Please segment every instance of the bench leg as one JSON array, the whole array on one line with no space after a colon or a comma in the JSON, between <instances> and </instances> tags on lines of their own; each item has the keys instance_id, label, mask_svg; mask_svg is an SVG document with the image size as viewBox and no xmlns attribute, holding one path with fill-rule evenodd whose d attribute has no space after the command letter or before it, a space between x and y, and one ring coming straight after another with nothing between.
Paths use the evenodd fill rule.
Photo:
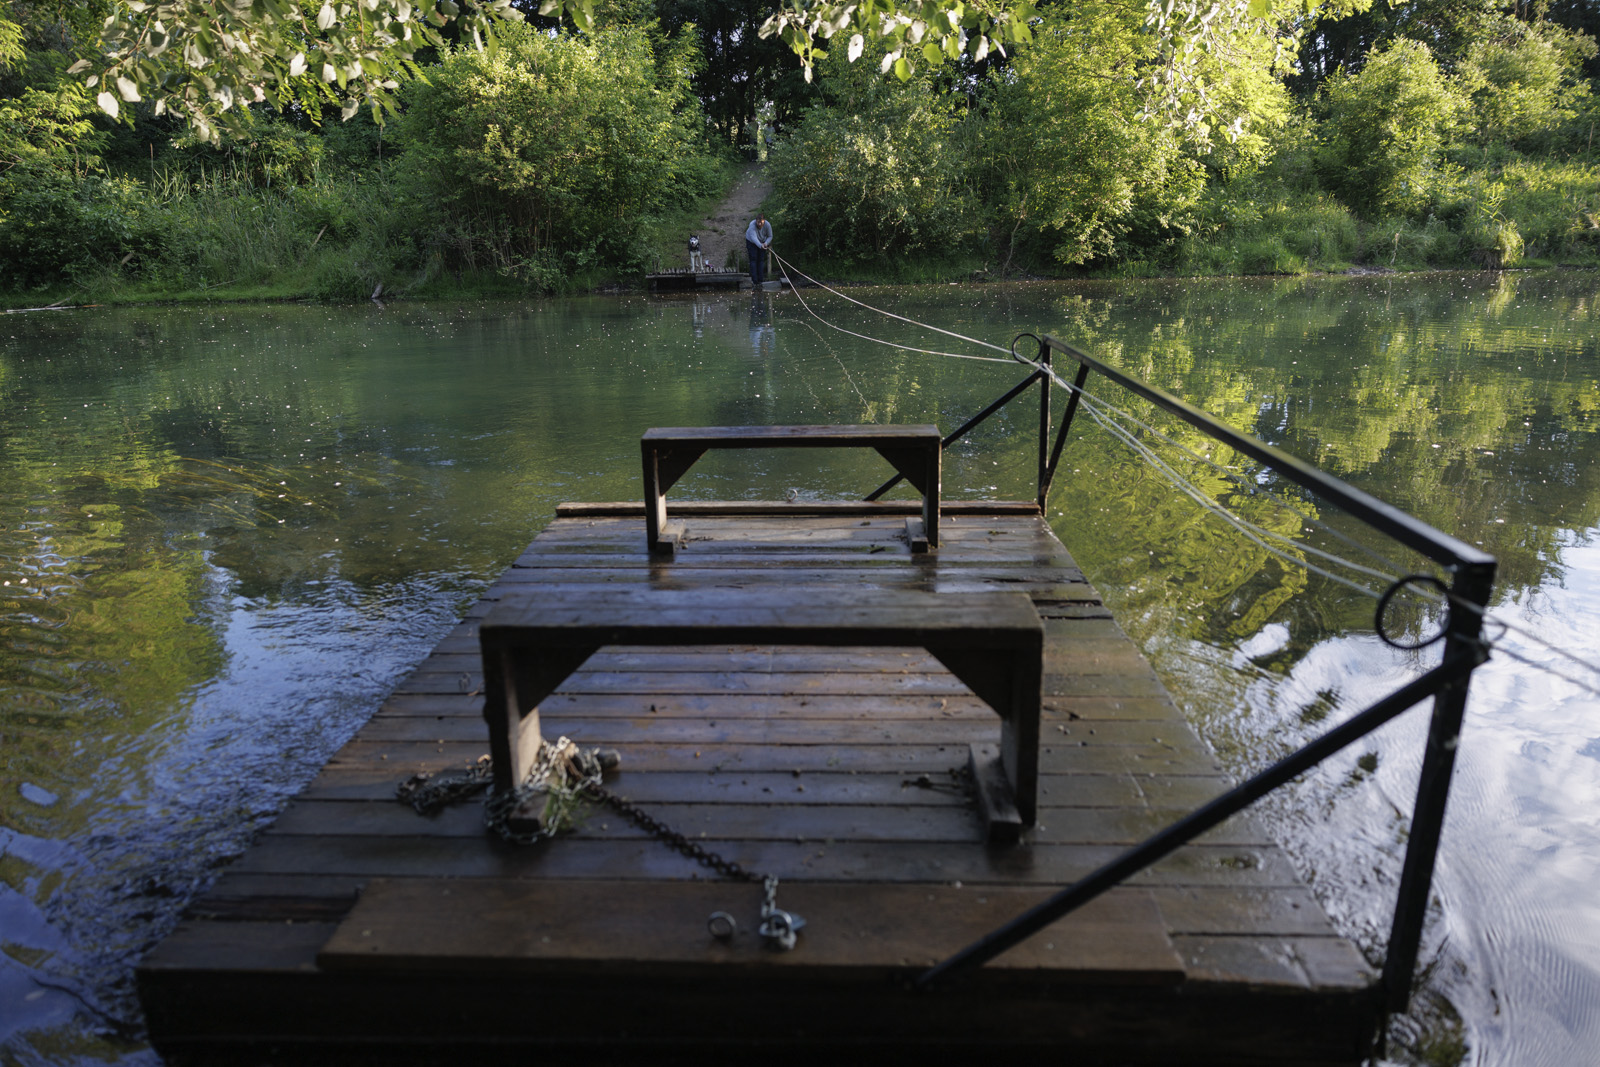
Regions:
<instances>
[{"instance_id":1,"label":"bench leg","mask_svg":"<svg viewBox=\"0 0 1600 1067\"><path fill-rule=\"evenodd\" d=\"M641 443L647 543L649 553L668 556L673 555L683 536L682 523L668 523L665 494L705 452L704 448L678 448L665 450L654 447L651 441L643 439Z\"/></svg>"},{"instance_id":2,"label":"bench leg","mask_svg":"<svg viewBox=\"0 0 1600 1067\"><path fill-rule=\"evenodd\" d=\"M507 792L520 786L533 768L543 741L538 705L588 659L599 646L538 650L498 645L483 648L485 706L484 715L489 730L495 792Z\"/></svg>"},{"instance_id":3,"label":"bench leg","mask_svg":"<svg viewBox=\"0 0 1600 1067\"><path fill-rule=\"evenodd\" d=\"M1016 804L1016 797L1004 767L999 748L991 744L971 744L969 748L968 770L971 778L980 817L986 828L987 841L991 844L1014 844L1020 839L1024 825Z\"/></svg>"},{"instance_id":4,"label":"bench leg","mask_svg":"<svg viewBox=\"0 0 1600 1067\"><path fill-rule=\"evenodd\" d=\"M1037 821L1039 778L1038 770L1040 738L1042 663L1035 659L1031 664L1018 663L1012 673L1016 689L1011 714L1003 720L1001 731L1001 760L1007 776L1015 792L1017 808L1025 826L1034 826Z\"/></svg>"},{"instance_id":5,"label":"bench leg","mask_svg":"<svg viewBox=\"0 0 1600 1067\"><path fill-rule=\"evenodd\" d=\"M666 522L665 490L661 483L657 451L647 446L642 449L643 476L647 545L649 552L655 554L672 552L673 547L670 542L663 548L661 539Z\"/></svg>"},{"instance_id":6,"label":"bench leg","mask_svg":"<svg viewBox=\"0 0 1600 1067\"><path fill-rule=\"evenodd\" d=\"M969 764L993 842L1016 840L1021 828L1037 824L1038 770L1042 681L1042 648L1028 648L1007 652L991 650L969 651L961 648L930 645L928 650L1002 718L1000 746L973 746Z\"/></svg>"}]
</instances>

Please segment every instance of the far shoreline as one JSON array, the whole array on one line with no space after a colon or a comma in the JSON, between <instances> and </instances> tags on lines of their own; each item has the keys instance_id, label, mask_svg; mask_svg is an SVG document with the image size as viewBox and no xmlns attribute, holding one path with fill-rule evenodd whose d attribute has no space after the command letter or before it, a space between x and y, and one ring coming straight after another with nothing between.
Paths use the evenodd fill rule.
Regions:
<instances>
[{"instance_id":1,"label":"far shoreline","mask_svg":"<svg viewBox=\"0 0 1600 1067\"><path fill-rule=\"evenodd\" d=\"M516 291L491 285L480 287L467 285L432 292L384 289L367 301L331 300L304 293L285 292L279 287L264 286L255 291L185 292L174 294L87 294L82 290L29 295L0 293L0 312L10 315L117 307L180 307L257 304L299 304L353 307L368 303L379 306L450 301L492 302L647 294L646 288L613 281L585 287L547 292ZM1027 274L1004 278L990 277L939 278L905 279L823 278L818 280L830 288L909 288L953 285L971 287L1024 284L1178 282L1405 277L1453 274L1484 276L1522 276L1564 271L1600 271L1600 260L1593 263L1535 263L1495 269L1472 264L1411 269L1359 265L1336 271L1273 272L1252 274L1092 273L1054 276Z\"/></svg>"}]
</instances>

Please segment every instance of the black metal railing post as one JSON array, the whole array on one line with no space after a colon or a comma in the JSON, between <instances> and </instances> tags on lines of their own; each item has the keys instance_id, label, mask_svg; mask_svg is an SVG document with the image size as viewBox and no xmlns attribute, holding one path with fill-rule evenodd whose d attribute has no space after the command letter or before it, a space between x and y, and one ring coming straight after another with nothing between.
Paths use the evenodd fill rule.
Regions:
<instances>
[{"instance_id":1,"label":"black metal railing post","mask_svg":"<svg viewBox=\"0 0 1600 1067\"><path fill-rule=\"evenodd\" d=\"M1440 665L1272 766L1142 842L1109 863L923 973L913 984L925 989L952 973L976 968L1191 840L1432 694L1434 703L1381 983L1377 988L1385 1014L1404 1011L1409 1001L1472 670L1489 656L1480 634L1496 570L1495 558L1360 490L1062 342L1047 335L1041 339L1035 373L951 437L958 437L1032 384L1041 381L1038 506L1047 515L1047 496L1088 377L1092 370L1271 470L1277 475L1349 513L1368 526L1434 561L1453 575ZM1053 447L1049 449L1053 353L1062 353L1080 364Z\"/></svg>"},{"instance_id":2,"label":"black metal railing post","mask_svg":"<svg viewBox=\"0 0 1600 1067\"><path fill-rule=\"evenodd\" d=\"M1052 381L1048 372L1051 366L1050 345L1040 340L1037 359L1042 370L1039 374L1040 388L1040 408L1039 419L1037 499L1040 510L1044 512L1048 484L1051 472L1049 468L1049 455L1052 424L1051 411Z\"/></svg>"},{"instance_id":3,"label":"black metal railing post","mask_svg":"<svg viewBox=\"0 0 1600 1067\"><path fill-rule=\"evenodd\" d=\"M1320 763L1324 759L1377 729L1447 685L1464 685L1476 665L1476 656L1446 656L1443 663L1321 735L1294 752L1119 855L1106 864L923 973L913 983L924 989L950 974L979 966L1166 856Z\"/></svg>"},{"instance_id":4,"label":"black metal railing post","mask_svg":"<svg viewBox=\"0 0 1600 1067\"><path fill-rule=\"evenodd\" d=\"M1080 363L1067 402L1061 425L1055 439L1048 463L1042 471L1037 502L1041 513L1048 517L1047 500L1066 440L1079 405L1079 401L1090 372L1089 365ZM1050 340L1047 336L1041 344L1044 367L1050 365ZM1047 376L1043 379L1048 390L1051 379Z\"/></svg>"},{"instance_id":5,"label":"black metal railing post","mask_svg":"<svg viewBox=\"0 0 1600 1067\"><path fill-rule=\"evenodd\" d=\"M1048 389L1048 381L1040 372L1035 371L982 411L968 420L941 441L941 449L946 449L1030 387L1037 381L1045 381ZM897 474L862 499L868 502L875 501L902 481L904 476Z\"/></svg>"},{"instance_id":6,"label":"black metal railing post","mask_svg":"<svg viewBox=\"0 0 1600 1067\"><path fill-rule=\"evenodd\" d=\"M1435 696L1388 946L1382 977L1386 1011L1393 1013L1403 1012L1408 1006L1452 774L1462 727L1470 675L1450 682ZM1481 645L1482 611L1487 605L1496 568L1494 561L1468 564L1458 567L1450 592L1450 609L1446 620L1444 658L1472 653L1480 660L1488 658Z\"/></svg>"}]
</instances>

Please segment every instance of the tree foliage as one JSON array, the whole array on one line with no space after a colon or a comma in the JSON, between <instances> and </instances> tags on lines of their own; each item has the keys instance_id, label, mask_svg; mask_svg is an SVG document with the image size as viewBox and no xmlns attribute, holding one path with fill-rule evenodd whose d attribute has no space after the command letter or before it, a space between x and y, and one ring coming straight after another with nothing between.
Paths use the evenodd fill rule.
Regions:
<instances>
[{"instance_id":1,"label":"tree foliage","mask_svg":"<svg viewBox=\"0 0 1600 1067\"><path fill-rule=\"evenodd\" d=\"M1073 266L1109 254L1137 200L1159 199L1172 172L1183 167L1177 138L1169 128L1139 123L1140 97L1134 83L1139 66L1150 59L1150 37L1129 31L1114 4L1084 4L1067 17L1050 20L1036 35L1034 45L1018 56L1009 75L992 84L983 124L984 163L997 232L1004 242L1004 260L1009 263L1020 239L1043 236L1052 257Z\"/></svg>"},{"instance_id":2,"label":"tree foliage","mask_svg":"<svg viewBox=\"0 0 1600 1067\"><path fill-rule=\"evenodd\" d=\"M1591 88L1578 74L1582 63L1596 55L1595 42L1549 22L1529 23L1503 17L1487 27L1488 32L1469 43L1458 67L1461 91L1468 100L1477 138L1481 143L1510 145L1536 151L1555 143L1588 102Z\"/></svg>"},{"instance_id":3,"label":"tree foliage","mask_svg":"<svg viewBox=\"0 0 1600 1067\"><path fill-rule=\"evenodd\" d=\"M1188 128L1153 120L1141 82L1164 63L1159 42L1144 30L1139 14L1114 0L1084 0L1041 22L1031 46L1019 54L1007 73L990 79L981 126L988 201L994 213L992 227L1006 263L1029 233L1046 237L1052 257L1072 266L1110 255L1121 237L1139 228L1146 244L1185 229L1205 179L1200 161L1217 151L1216 166L1254 164L1268 152L1268 136L1286 113L1283 88L1270 76L1270 46L1252 35L1242 35L1205 52L1194 69L1210 88L1210 116L1227 135L1212 138L1209 123L1198 120Z\"/></svg>"},{"instance_id":4,"label":"tree foliage","mask_svg":"<svg viewBox=\"0 0 1600 1067\"><path fill-rule=\"evenodd\" d=\"M827 255L878 259L955 246L972 226L972 205L963 151L957 142L958 116L948 94L941 94L925 74L903 82L883 80L877 73L831 55L822 58L824 102L808 111L798 129L776 150L767 170L782 210L781 225L803 248Z\"/></svg>"},{"instance_id":5,"label":"tree foliage","mask_svg":"<svg viewBox=\"0 0 1600 1067\"><path fill-rule=\"evenodd\" d=\"M524 18L509 0L436 0L259 0L124 0L105 21L99 59L76 63L105 113L117 117L123 104L153 98L158 115L169 110L187 119L202 138L218 139L218 123L239 125L243 108L263 102L281 108L298 105L318 110L324 101L338 106L346 120L364 105L390 110L401 79L415 73L419 51L444 45L439 30L453 19L460 20L476 45L494 42L497 25ZM565 10L582 26L591 26L591 0L543 0L540 10L547 14Z\"/></svg>"},{"instance_id":6,"label":"tree foliage","mask_svg":"<svg viewBox=\"0 0 1600 1067\"><path fill-rule=\"evenodd\" d=\"M658 56L643 28L625 26L581 36L508 28L495 51L449 50L426 82L413 83L397 133L404 150L401 166L423 212L442 211L459 233L476 231L494 236L493 263L547 273L594 255L603 243L625 257L630 241L637 242L639 219L680 197L700 194L699 112L687 86L696 61L692 38L667 42ZM458 257L473 262L479 251L462 244Z\"/></svg>"},{"instance_id":7,"label":"tree foliage","mask_svg":"<svg viewBox=\"0 0 1600 1067\"><path fill-rule=\"evenodd\" d=\"M123 104L152 98L158 107L185 116L202 136L215 139L217 123L238 125L240 107L270 101L274 106L336 104L347 119L365 103L376 113L393 106L393 90L416 71L419 52L445 44L441 29L454 24L457 36L493 48L497 24L523 19L527 0L186 0L124 0L106 21L98 61L85 60L75 69L86 74L101 107L115 117ZM968 58L978 62L1026 44L1041 13L1032 0L790 0L759 26L759 37L780 40L798 57L807 82L829 39L842 38L847 59L858 60L870 42L882 70L907 80L920 68ZM1155 61L1140 80L1152 108L1169 122L1190 127L1207 120L1211 107L1205 55L1243 33L1272 38L1288 26L1276 6L1303 11L1312 0L1132 0L1127 8L1153 36ZM760 0L740 0L732 4L707 4L700 16L730 26L715 53L760 51L752 16L763 6ZM539 0L540 15L567 14L582 29L593 29L597 0ZM1325 0L1323 6L1343 12L1371 0ZM672 7L696 8L697 0L681 0Z\"/></svg>"},{"instance_id":8,"label":"tree foliage","mask_svg":"<svg viewBox=\"0 0 1600 1067\"><path fill-rule=\"evenodd\" d=\"M1322 124L1323 143L1319 158L1325 181L1345 202L1360 211L1405 213L1424 205L1438 181L1443 148L1463 117L1463 100L1441 70L1428 46L1412 39L1400 39L1369 56L1359 73L1339 72L1327 84Z\"/></svg>"},{"instance_id":9,"label":"tree foliage","mask_svg":"<svg viewBox=\"0 0 1600 1067\"><path fill-rule=\"evenodd\" d=\"M404 270L421 285L441 270L495 270L550 288L596 268L632 271L680 239L654 220L709 192L716 144L747 143L756 120L781 126L768 171L778 189L783 242L843 261L941 260L1021 269L1296 271L1368 262L1394 266L1505 265L1517 256L1571 262L1600 256L1600 190L1592 132L1600 112L1586 75L1597 59L1587 7L1559 0L1502 10L1498 0L1170 0L793 0L762 27L773 0L81 0L0 0L0 271L14 288L159 273L207 287L292 273L320 295L362 295ZM789 51L797 47L815 66L810 85Z\"/></svg>"},{"instance_id":10,"label":"tree foliage","mask_svg":"<svg viewBox=\"0 0 1600 1067\"><path fill-rule=\"evenodd\" d=\"M738 143L746 137L763 104L770 101L777 105L779 121L787 124L797 117L788 104L795 93L785 83L795 80L796 69L781 41L760 36L759 29L771 5L770 0L658 0L656 11L664 30L675 33L692 27L697 36L702 63L692 83L707 118L727 144Z\"/></svg>"}]
</instances>

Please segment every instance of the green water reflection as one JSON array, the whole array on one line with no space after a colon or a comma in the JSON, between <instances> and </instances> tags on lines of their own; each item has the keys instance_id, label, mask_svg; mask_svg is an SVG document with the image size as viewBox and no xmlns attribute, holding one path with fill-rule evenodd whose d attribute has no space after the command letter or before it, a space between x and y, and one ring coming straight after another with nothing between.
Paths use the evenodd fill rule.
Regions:
<instances>
[{"instance_id":1,"label":"green water reflection","mask_svg":"<svg viewBox=\"0 0 1600 1067\"><path fill-rule=\"evenodd\" d=\"M551 516L558 501L636 498L639 432L650 426L729 423L934 421L949 430L1023 376L997 354L809 292L821 322L790 296L597 297L517 305L95 310L6 317L0 329L0 763L0 1049L20 1062L147 1061L128 975L139 954L349 734ZM1600 609L1583 551L1600 523L1600 279L1571 273L852 290L852 296L1004 347L1018 331L1050 332L1501 557L1501 603L1538 606L1546 628L1589 650L1600 644ZM1081 416L1052 496L1052 522L1211 742L1241 772L1314 731L1421 663L1374 650L1370 601L1234 535ZM1344 928L1379 946L1390 889L1345 870L1393 868L1407 779L1402 730L1371 752L1353 753L1275 808L1276 825ZM1509 674L1475 699L1475 714L1511 725L1467 775L1508 782L1532 734L1555 754L1570 798L1600 795L1600 731L1581 691ZM1600 983L1600 915L1555 903L1537 921L1580 949L1557 985L1566 1045L1496 1020L1480 979L1430 977L1429 990L1460 1007L1485 1063L1559 1062L1560 1050L1600 1044L1600 1018L1579 1006ZM700 497L857 496L883 479L875 457L779 452L708 456L675 493ZM1160 444L1196 486L1268 530L1299 537L1313 518L1413 569L1420 563L1266 479L1168 419L1158 428L1223 469L1192 463ZM949 496L1031 498L1037 413L1031 401L1007 410L951 450L944 479ZM1565 804L1529 830L1554 842L1562 866L1600 876L1600 831ZM1495 893L1459 892L1450 921L1479 930L1520 891L1509 873ZM1443 950L1434 934L1435 957L1495 968L1501 995L1544 980L1482 948ZM832 326L921 347L1002 359L991 363L910 352L861 341ZM1541 800L1552 779L1536 776L1509 788L1519 801ZM1470 797L1460 803L1467 832L1495 815ZM1317 533L1302 542L1357 550ZM1095 390L1143 419L1149 411Z\"/></svg>"}]
</instances>

